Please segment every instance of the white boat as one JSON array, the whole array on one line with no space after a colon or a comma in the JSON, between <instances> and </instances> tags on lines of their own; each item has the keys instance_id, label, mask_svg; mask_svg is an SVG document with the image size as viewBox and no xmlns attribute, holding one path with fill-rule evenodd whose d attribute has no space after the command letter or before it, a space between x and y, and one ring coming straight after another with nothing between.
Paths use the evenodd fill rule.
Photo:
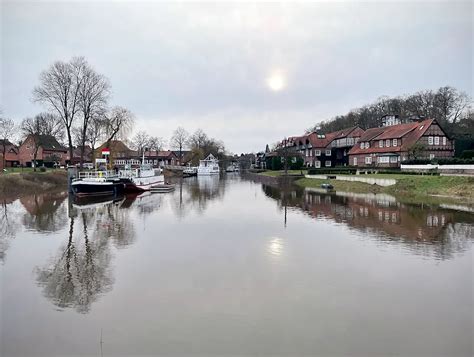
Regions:
<instances>
[{"instance_id":1,"label":"white boat","mask_svg":"<svg viewBox=\"0 0 474 357\"><path fill-rule=\"evenodd\" d=\"M219 173L219 167L218 160L211 154L209 154L204 160L200 160L200 163L198 169L198 176L203 175L218 175Z\"/></svg>"},{"instance_id":2,"label":"white boat","mask_svg":"<svg viewBox=\"0 0 474 357\"><path fill-rule=\"evenodd\" d=\"M239 172L239 167L237 165L233 164L229 165L226 169L227 174L228 173Z\"/></svg>"},{"instance_id":3,"label":"white boat","mask_svg":"<svg viewBox=\"0 0 474 357\"><path fill-rule=\"evenodd\" d=\"M125 192L147 191L151 189L152 186L164 183L164 177L162 174L160 169L155 170L151 164L142 164L139 168L133 169L129 169L121 170L119 173L120 178L125 184Z\"/></svg>"},{"instance_id":4,"label":"white boat","mask_svg":"<svg viewBox=\"0 0 474 357\"><path fill-rule=\"evenodd\" d=\"M183 176L189 177L190 176L196 176L198 171L198 169L197 167L193 167L189 165L183 170Z\"/></svg>"}]
</instances>

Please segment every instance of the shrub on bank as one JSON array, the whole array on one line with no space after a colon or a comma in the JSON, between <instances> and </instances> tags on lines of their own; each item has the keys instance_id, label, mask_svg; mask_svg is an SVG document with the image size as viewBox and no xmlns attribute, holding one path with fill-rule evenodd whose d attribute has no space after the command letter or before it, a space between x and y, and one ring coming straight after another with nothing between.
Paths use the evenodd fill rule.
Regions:
<instances>
[{"instance_id":1,"label":"shrub on bank","mask_svg":"<svg viewBox=\"0 0 474 357\"><path fill-rule=\"evenodd\" d=\"M356 174L357 170L356 168L350 167L336 167L334 168L312 168L308 169L308 174L311 175L317 175L336 174L342 174L347 175Z\"/></svg>"}]
</instances>

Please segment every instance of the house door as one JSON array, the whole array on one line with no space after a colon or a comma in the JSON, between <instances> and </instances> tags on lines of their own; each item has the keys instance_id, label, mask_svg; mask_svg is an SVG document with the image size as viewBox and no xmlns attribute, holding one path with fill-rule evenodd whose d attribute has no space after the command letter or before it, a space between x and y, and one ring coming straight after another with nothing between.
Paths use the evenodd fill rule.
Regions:
<instances>
[{"instance_id":1,"label":"house door","mask_svg":"<svg viewBox=\"0 0 474 357\"><path fill-rule=\"evenodd\" d=\"M319 160L315 160L314 164L315 168L320 168L321 166L321 162Z\"/></svg>"}]
</instances>

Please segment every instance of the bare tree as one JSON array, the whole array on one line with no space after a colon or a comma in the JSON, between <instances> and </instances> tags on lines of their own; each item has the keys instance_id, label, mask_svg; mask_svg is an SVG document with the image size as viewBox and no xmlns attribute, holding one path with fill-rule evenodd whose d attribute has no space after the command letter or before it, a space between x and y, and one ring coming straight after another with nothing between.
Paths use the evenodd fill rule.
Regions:
<instances>
[{"instance_id":1,"label":"bare tree","mask_svg":"<svg viewBox=\"0 0 474 357\"><path fill-rule=\"evenodd\" d=\"M134 120L133 115L129 110L122 107L114 107L110 112L104 116L104 130L106 138L107 147L109 147L112 140L119 138L123 138L131 131L133 124Z\"/></svg>"},{"instance_id":2,"label":"bare tree","mask_svg":"<svg viewBox=\"0 0 474 357\"><path fill-rule=\"evenodd\" d=\"M155 151L155 153L157 153L162 150L165 145L165 141L160 137L150 137L148 147L150 151Z\"/></svg>"},{"instance_id":3,"label":"bare tree","mask_svg":"<svg viewBox=\"0 0 474 357\"><path fill-rule=\"evenodd\" d=\"M200 149L204 147L206 143L209 139L206 133L201 129L197 129L189 138L188 140L188 144L191 148L195 148Z\"/></svg>"},{"instance_id":4,"label":"bare tree","mask_svg":"<svg viewBox=\"0 0 474 357\"><path fill-rule=\"evenodd\" d=\"M83 66L84 58L77 57L68 62L57 61L46 70L40 74L40 84L33 91L33 97L34 101L45 104L52 110L57 112L66 130L70 158L73 157L72 128L77 114L80 109L80 89L83 79Z\"/></svg>"},{"instance_id":5,"label":"bare tree","mask_svg":"<svg viewBox=\"0 0 474 357\"><path fill-rule=\"evenodd\" d=\"M144 131L140 131L133 137L132 142L132 146L137 152L140 157L144 154L144 152L148 150L150 142L150 136Z\"/></svg>"},{"instance_id":6,"label":"bare tree","mask_svg":"<svg viewBox=\"0 0 474 357\"><path fill-rule=\"evenodd\" d=\"M172 147L179 150L179 157L180 163L182 160L182 154L183 148L187 145L187 141L189 137L189 133L183 128L182 127L178 127L173 133L172 137L171 138L170 143Z\"/></svg>"},{"instance_id":7,"label":"bare tree","mask_svg":"<svg viewBox=\"0 0 474 357\"><path fill-rule=\"evenodd\" d=\"M439 120L445 123L450 122L455 124L459 120L462 115L462 113L469 109L471 104L471 100L468 95L464 92L457 91L454 87L445 86L438 89L438 90L435 94L434 101L438 112Z\"/></svg>"},{"instance_id":8,"label":"bare tree","mask_svg":"<svg viewBox=\"0 0 474 357\"><path fill-rule=\"evenodd\" d=\"M92 152L92 160L94 160L96 145L103 137L105 133L105 129L106 119L102 116L96 115L91 118L88 126L86 135L87 137L87 142L90 144Z\"/></svg>"},{"instance_id":9,"label":"bare tree","mask_svg":"<svg viewBox=\"0 0 474 357\"><path fill-rule=\"evenodd\" d=\"M0 118L0 142L2 153L2 167L5 168L6 160L6 150L10 143L9 139L10 140L14 134L16 130L13 120L1 117Z\"/></svg>"},{"instance_id":10,"label":"bare tree","mask_svg":"<svg viewBox=\"0 0 474 357\"><path fill-rule=\"evenodd\" d=\"M86 62L84 58L79 58L76 65L81 69L77 70L80 72L82 77L79 82L79 106L82 117L79 134L80 160L80 167L82 168L84 157L85 146L88 139L88 129L90 124L94 117L100 117L104 113L110 93L110 86L108 80L103 75L99 74Z\"/></svg>"}]
</instances>

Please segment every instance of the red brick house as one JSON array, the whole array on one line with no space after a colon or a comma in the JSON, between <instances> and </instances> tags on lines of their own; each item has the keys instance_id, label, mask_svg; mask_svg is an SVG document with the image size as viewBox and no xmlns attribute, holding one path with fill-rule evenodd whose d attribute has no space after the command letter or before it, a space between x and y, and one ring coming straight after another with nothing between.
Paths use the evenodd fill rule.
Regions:
<instances>
[{"instance_id":1,"label":"red brick house","mask_svg":"<svg viewBox=\"0 0 474 357\"><path fill-rule=\"evenodd\" d=\"M349 152L349 164L353 166L362 167L400 167L401 162L416 157L418 159L449 158L454 156L454 142L434 119L428 119L401 124L391 125L381 127L368 129L360 138L358 142Z\"/></svg>"},{"instance_id":2,"label":"red brick house","mask_svg":"<svg viewBox=\"0 0 474 357\"><path fill-rule=\"evenodd\" d=\"M30 134L19 147L18 157L21 165L29 167L35 166L34 163L34 154L37 149L36 160L36 166L43 166L51 167L56 164L65 165L68 155L67 148L62 145L51 135L34 135Z\"/></svg>"},{"instance_id":3,"label":"red brick house","mask_svg":"<svg viewBox=\"0 0 474 357\"><path fill-rule=\"evenodd\" d=\"M14 167L18 165L19 165L18 148L17 146L12 143L8 140L0 140L0 170L4 169L3 164L4 160L3 156L3 152L5 148L5 166L6 168L10 167Z\"/></svg>"}]
</instances>

